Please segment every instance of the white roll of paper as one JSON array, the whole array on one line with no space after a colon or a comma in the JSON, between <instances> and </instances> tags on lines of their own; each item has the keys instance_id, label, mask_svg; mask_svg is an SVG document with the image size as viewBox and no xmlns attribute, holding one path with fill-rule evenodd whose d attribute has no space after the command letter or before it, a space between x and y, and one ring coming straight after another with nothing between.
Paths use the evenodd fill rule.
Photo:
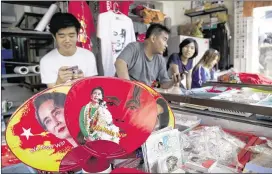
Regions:
<instances>
[{"instance_id":1,"label":"white roll of paper","mask_svg":"<svg viewBox=\"0 0 272 174\"><path fill-rule=\"evenodd\" d=\"M40 72L40 66L38 65L33 65L35 66L30 66L26 67L29 69L29 72L39 74Z\"/></svg>"},{"instance_id":2,"label":"white roll of paper","mask_svg":"<svg viewBox=\"0 0 272 174\"><path fill-rule=\"evenodd\" d=\"M56 4L51 4L50 8L48 10L43 17L36 27L35 29L36 31L40 31L43 32L51 19L55 12L57 11L58 7Z\"/></svg>"},{"instance_id":3,"label":"white roll of paper","mask_svg":"<svg viewBox=\"0 0 272 174\"><path fill-rule=\"evenodd\" d=\"M24 75L29 73L29 69L27 67L23 66L18 66L14 68L14 72L17 74L21 74Z\"/></svg>"}]
</instances>

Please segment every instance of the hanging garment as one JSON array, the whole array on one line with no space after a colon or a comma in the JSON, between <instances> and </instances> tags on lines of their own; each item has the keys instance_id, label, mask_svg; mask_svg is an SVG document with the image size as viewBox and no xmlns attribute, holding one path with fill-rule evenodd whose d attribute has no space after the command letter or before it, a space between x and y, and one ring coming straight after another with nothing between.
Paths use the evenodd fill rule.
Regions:
<instances>
[{"instance_id":1,"label":"hanging garment","mask_svg":"<svg viewBox=\"0 0 272 174\"><path fill-rule=\"evenodd\" d=\"M108 10L113 10L114 7L114 3L118 3L118 7L120 12L123 13L123 14L128 16L129 11L129 7L132 2L133 4L133 1L99 1L99 12L102 13L110 11Z\"/></svg>"},{"instance_id":2,"label":"hanging garment","mask_svg":"<svg viewBox=\"0 0 272 174\"><path fill-rule=\"evenodd\" d=\"M91 35L96 32L95 31L94 23L93 19L92 14L88 5L86 2L87 1L69 1L68 10L68 12L72 14L77 18L81 25L81 28L78 35L78 39L77 46L87 49L91 51L92 50Z\"/></svg>"},{"instance_id":3,"label":"hanging garment","mask_svg":"<svg viewBox=\"0 0 272 174\"><path fill-rule=\"evenodd\" d=\"M101 48L102 62L105 76L114 76L116 71L115 68L114 64L116 60L116 59L121 52L127 45L129 43L134 42L136 41L133 24L132 20L130 18L123 14L117 14L112 11L110 11L103 13L99 14L98 19L97 33L97 37L100 38L101 42Z\"/></svg>"},{"instance_id":4,"label":"hanging garment","mask_svg":"<svg viewBox=\"0 0 272 174\"><path fill-rule=\"evenodd\" d=\"M218 25L217 23L217 28L213 29L207 29L203 30L204 38L209 38L210 40L210 47L219 51L220 53L220 60L218 64L218 69L222 70L226 70L228 69L230 65L229 50L229 46L227 30L226 29L224 23L219 23Z\"/></svg>"}]
</instances>

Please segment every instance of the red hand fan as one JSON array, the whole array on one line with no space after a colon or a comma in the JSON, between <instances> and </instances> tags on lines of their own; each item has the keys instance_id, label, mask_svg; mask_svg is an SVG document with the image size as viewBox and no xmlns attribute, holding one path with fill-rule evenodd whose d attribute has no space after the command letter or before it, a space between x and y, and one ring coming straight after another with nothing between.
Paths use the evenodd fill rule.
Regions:
<instances>
[{"instance_id":1,"label":"red hand fan","mask_svg":"<svg viewBox=\"0 0 272 174\"><path fill-rule=\"evenodd\" d=\"M114 169L111 173L112 174L117 173L115 174L124 173L140 173L145 174L145 172L143 172L143 171L132 168L118 168Z\"/></svg>"},{"instance_id":2,"label":"red hand fan","mask_svg":"<svg viewBox=\"0 0 272 174\"><path fill-rule=\"evenodd\" d=\"M64 105L67 93L71 86L67 85L63 85L50 89L48 89L39 93L28 100L13 114L7 126L6 133L6 138L7 144L14 155L21 161L27 165L39 170L57 172L59 172L60 162L63 158L71 149L77 145L71 136L65 123L64 114Z\"/></svg>"},{"instance_id":3,"label":"red hand fan","mask_svg":"<svg viewBox=\"0 0 272 174\"><path fill-rule=\"evenodd\" d=\"M81 146L79 146L74 148L69 152L67 153L61 161L60 168L59 172L63 172L70 171L77 172L83 169L82 168L82 167L87 160L91 158L91 155Z\"/></svg>"},{"instance_id":4,"label":"red hand fan","mask_svg":"<svg viewBox=\"0 0 272 174\"><path fill-rule=\"evenodd\" d=\"M145 88L130 81L115 78L97 77L93 77L91 78L86 78L75 83L67 95L65 106L65 115L67 126L72 136L77 143L81 144L95 157L111 159L120 157L132 152L144 143L154 128L157 115L157 106L154 98Z\"/></svg>"},{"instance_id":5,"label":"red hand fan","mask_svg":"<svg viewBox=\"0 0 272 174\"><path fill-rule=\"evenodd\" d=\"M66 155L61 161L60 172L68 172L66 171L73 172L79 172L83 170L85 172L91 173L95 173L99 172L104 171L109 168L110 164L110 161L106 159L102 158L96 158L90 155L82 146L77 146L79 147L74 148L68 153Z\"/></svg>"},{"instance_id":6,"label":"red hand fan","mask_svg":"<svg viewBox=\"0 0 272 174\"><path fill-rule=\"evenodd\" d=\"M143 87L149 91L153 96L156 101L158 109L158 120L156 125L156 129L161 129L169 126L173 128L175 127L175 118L173 112L170 107L167 101L163 98L161 94L156 91L152 88L140 82L134 81L133 82Z\"/></svg>"}]
</instances>

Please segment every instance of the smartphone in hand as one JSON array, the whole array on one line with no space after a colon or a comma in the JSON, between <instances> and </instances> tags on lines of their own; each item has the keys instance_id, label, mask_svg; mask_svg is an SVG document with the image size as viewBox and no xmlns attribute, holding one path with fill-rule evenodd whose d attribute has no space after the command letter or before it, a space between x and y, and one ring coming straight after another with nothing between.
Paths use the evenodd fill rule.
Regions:
<instances>
[{"instance_id":1,"label":"smartphone in hand","mask_svg":"<svg viewBox=\"0 0 272 174\"><path fill-rule=\"evenodd\" d=\"M77 74L79 69L78 66L74 66L67 68L68 71L72 71L74 73L72 74Z\"/></svg>"}]
</instances>

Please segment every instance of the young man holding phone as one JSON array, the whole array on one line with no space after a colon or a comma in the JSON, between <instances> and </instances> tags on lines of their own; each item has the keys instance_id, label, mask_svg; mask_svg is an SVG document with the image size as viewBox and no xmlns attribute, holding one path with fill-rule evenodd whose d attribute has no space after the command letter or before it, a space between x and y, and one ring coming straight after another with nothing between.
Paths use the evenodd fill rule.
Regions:
<instances>
[{"instance_id":1,"label":"young man holding phone","mask_svg":"<svg viewBox=\"0 0 272 174\"><path fill-rule=\"evenodd\" d=\"M40 63L41 77L42 83L47 84L48 87L65 83L70 80L85 77L94 76L98 75L96 61L94 54L90 51L76 46L79 31L81 27L79 22L72 14L66 13L57 13L53 15L53 16L49 24L51 34L52 34L56 43L57 47L48 53L41 59Z\"/></svg>"}]
</instances>

